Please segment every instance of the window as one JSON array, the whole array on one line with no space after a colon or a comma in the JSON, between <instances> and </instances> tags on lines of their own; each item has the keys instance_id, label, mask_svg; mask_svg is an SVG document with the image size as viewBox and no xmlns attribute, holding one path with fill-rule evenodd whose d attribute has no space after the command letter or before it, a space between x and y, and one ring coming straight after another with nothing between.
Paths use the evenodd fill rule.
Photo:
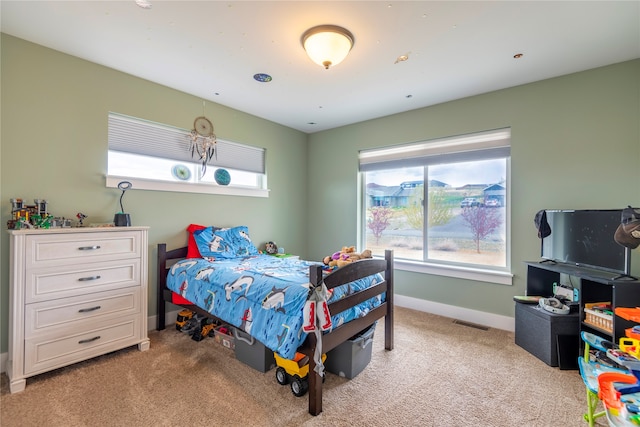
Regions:
<instances>
[{"instance_id":1,"label":"window","mask_svg":"<svg viewBox=\"0 0 640 427\"><path fill-rule=\"evenodd\" d=\"M383 255L385 247L394 249L396 261L415 270L510 284L509 227L509 182L510 128L493 131L359 152L359 161L363 184L361 205L362 244L376 255Z\"/></svg>"},{"instance_id":2,"label":"window","mask_svg":"<svg viewBox=\"0 0 640 427\"><path fill-rule=\"evenodd\" d=\"M218 139L216 145L216 153L205 169L199 160L193 157L189 149L190 131L114 113L109 113L108 140L109 144L107 182L107 187L116 187L119 181L127 180L132 182L133 188L142 189L267 197L264 149ZM226 170L230 179L228 185L218 184L223 181Z\"/></svg>"}]
</instances>

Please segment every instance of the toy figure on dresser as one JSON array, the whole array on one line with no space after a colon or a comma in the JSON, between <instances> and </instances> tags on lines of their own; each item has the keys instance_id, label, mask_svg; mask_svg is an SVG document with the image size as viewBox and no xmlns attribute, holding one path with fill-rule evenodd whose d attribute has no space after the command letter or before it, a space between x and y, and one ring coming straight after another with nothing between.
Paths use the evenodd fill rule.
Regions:
<instances>
[{"instance_id":1,"label":"toy figure on dresser","mask_svg":"<svg viewBox=\"0 0 640 427\"><path fill-rule=\"evenodd\" d=\"M76 219L77 217L79 222L79 227L83 227L83 222L86 217L87 219L87 215L84 214L80 212L79 211L76 215Z\"/></svg>"},{"instance_id":2,"label":"toy figure on dresser","mask_svg":"<svg viewBox=\"0 0 640 427\"><path fill-rule=\"evenodd\" d=\"M12 219L7 221L8 229L19 229L28 228L43 229L63 227L70 227L72 222L63 218L56 218L52 215L48 213L48 204L46 200L38 199L34 199L34 205L26 205L22 198L10 199L12 207Z\"/></svg>"}]
</instances>

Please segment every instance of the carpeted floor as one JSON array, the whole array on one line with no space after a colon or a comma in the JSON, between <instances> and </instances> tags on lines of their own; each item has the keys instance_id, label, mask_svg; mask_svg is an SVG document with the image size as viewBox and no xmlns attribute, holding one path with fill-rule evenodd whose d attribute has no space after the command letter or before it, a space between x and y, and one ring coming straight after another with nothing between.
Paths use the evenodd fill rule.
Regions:
<instances>
[{"instance_id":1,"label":"carpeted floor","mask_svg":"<svg viewBox=\"0 0 640 427\"><path fill-rule=\"evenodd\" d=\"M149 352L140 352L134 347L28 379L25 391L9 395L7 377L3 373L0 394L0 423L3 427L22 426L307 426L417 426L587 426L582 416L586 407L585 390L578 371L568 371L552 368L514 344L514 333L493 329L484 330L457 323L450 319L402 308L396 308L395 349L389 352L384 350L384 324L379 322L375 336L371 363L351 381L329 373L324 386L323 413L316 417L307 414L307 397L295 398L288 387L277 384L274 369L263 374L237 361L233 352L209 338L198 343L174 329L150 333L151 345ZM598 426L606 426L606 419L600 419Z\"/></svg>"}]
</instances>

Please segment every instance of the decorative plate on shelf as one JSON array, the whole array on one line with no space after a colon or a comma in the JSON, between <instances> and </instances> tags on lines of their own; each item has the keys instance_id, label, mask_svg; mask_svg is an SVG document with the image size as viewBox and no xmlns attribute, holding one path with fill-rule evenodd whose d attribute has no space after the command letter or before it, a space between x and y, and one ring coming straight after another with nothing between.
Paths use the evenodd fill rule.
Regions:
<instances>
[{"instance_id":1,"label":"decorative plate on shelf","mask_svg":"<svg viewBox=\"0 0 640 427\"><path fill-rule=\"evenodd\" d=\"M190 169L186 166L181 164L178 164L172 167L172 175L176 178L183 181L188 181L191 177L191 173Z\"/></svg>"},{"instance_id":2,"label":"decorative plate on shelf","mask_svg":"<svg viewBox=\"0 0 640 427\"><path fill-rule=\"evenodd\" d=\"M220 168L215 171L214 176L215 181L220 185L228 185L230 182L230 176L229 172L225 169Z\"/></svg>"}]
</instances>

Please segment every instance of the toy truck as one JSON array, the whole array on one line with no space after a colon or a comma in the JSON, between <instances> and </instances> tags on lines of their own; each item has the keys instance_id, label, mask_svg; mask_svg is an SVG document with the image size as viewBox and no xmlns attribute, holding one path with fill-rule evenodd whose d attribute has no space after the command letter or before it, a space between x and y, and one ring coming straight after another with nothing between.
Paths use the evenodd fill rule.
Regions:
<instances>
[{"instance_id":1,"label":"toy truck","mask_svg":"<svg viewBox=\"0 0 640 427\"><path fill-rule=\"evenodd\" d=\"M303 396L308 390L309 386L308 382L309 366L309 357L301 353L296 352L294 359L286 359L274 352L274 355L277 366L276 373L276 380L281 385L285 385L290 384L292 393L297 397ZM323 363L326 359L326 354L322 354L322 359Z\"/></svg>"},{"instance_id":2,"label":"toy truck","mask_svg":"<svg viewBox=\"0 0 640 427\"><path fill-rule=\"evenodd\" d=\"M176 326L176 330L181 331L182 329L187 323L194 315L195 313L192 311L187 309L183 309L178 313L175 325Z\"/></svg>"},{"instance_id":3,"label":"toy truck","mask_svg":"<svg viewBox=\"0 0 640 427\"><path fill-rule=\"evenodd\" d=\"M191 337L194 341L200 341L206 337L214 337L214 330L219 324L212 319L205 318L200 322L200 326L195 328Z\"/></svg>"}]
</instances>

